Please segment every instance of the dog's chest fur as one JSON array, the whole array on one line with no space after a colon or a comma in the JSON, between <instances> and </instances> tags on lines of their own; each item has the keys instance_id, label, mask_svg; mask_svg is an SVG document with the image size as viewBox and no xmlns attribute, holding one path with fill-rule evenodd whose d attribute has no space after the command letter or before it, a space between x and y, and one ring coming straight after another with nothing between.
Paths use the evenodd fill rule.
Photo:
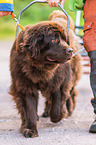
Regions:
<instances>
[{"instance_id":1,"label":"dog's chest fur","mask_svg":"<svg viewBox=\"0 0 96 145\"><path fill-rule=\"evenodd\" d=\"M71 80L71 74L72 76L71 70L70 63L68 62L61 64L53 65L53 67L49 69L43 68L44 69L37 68L39 67L32 66L26 62L27 63L23 62L18 63L21 65L19 67L20 69L18 73L22 72L22 77L24 77L24 78L29 80L33 83L31 84L35 84L37 85L37 89L41 91L44 95L45 93L45 91L47 95L49 92L46 92L49 91L49 89L51 93L51 91L54 91L58 89L63 84L61 83L67 82L67 83L69 82L70 84Z\"/></svg>"},{"instance_id":2,"label":"dog's chest fur","mask_svg":"<svg viewBox=\"0 0 96 145\"><path fill-rule=\"evenodd\" d=\"M31 83L38 84L38 88L41 90L45 88L46 90L46 87L50 87L50 90L57 88L59 88L62 83L63 83L65 79L67 80L71 79L71 68L69 62L66 63L58 65L54 65L52 68L48 69L45 68L41 69L37 67L31 66L27 64L23 65L25 64L21 65L23 66L21 69L21 70L24 74L24 78L25 77L31 80L33 82Z\"/></svg>"},{"instance_id":3,"label":"dog's chest fur","mask_svg":"<svg viewBox=\"0 0 96 145\"><path fill-rule=\"evenodd\" d=\"M48 94L52 93L51 92L55 92L56 90L61 89L59 88L63 86L61 85L65 83L65 87L67 84L71 84L69 86L71 87L72 76L70 64L68 63L65 64L63 64L59 65L59 66L55 71L53 74L52 78L51 78L48 80L42 81L44 80L42 80L38 82L39 88L43 95L48 97ZM45 77L43 75L42 73L42 77ZM47 78L42 78L45 79ZM50 93L49 91L50 90Z\"/></svg>"}]
</instances>

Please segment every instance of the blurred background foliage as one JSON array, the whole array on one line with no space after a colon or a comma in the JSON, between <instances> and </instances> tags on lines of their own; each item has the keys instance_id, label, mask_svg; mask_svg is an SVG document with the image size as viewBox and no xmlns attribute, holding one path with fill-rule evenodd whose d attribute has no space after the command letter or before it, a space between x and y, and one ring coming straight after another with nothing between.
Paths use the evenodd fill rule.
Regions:
<instances>
[{"instance_id":1,"label":"blurred background foliage","mask_svg":"<svg viewBox=\"0 0 96 145\"><path fill-rule=\"evenodd\" d=\"M60 10L59 6L58 8L50 8L48 4L44 3L36 3L34 4L27 9L21 16L20 23L24 26L28 24L34 24L41 21L48 20L48 17L50 13L54 10ZM0 17L0 39L14 39L16 35L16 24L14 20L13 20L11 16L6 16L4 17ZM16 16L17 19L18 17L18 15L21 10L31 2L33 1L31 0L14 0L14 12ZM75 23L76 20L76 12L73 12L69 10L69 0L66 0L65 5L64 3L64 8L71 17L72 17ZM83 13L82 11L81 16L80 25L83 25L84 24Z\"/></svg>"}]
</instances>

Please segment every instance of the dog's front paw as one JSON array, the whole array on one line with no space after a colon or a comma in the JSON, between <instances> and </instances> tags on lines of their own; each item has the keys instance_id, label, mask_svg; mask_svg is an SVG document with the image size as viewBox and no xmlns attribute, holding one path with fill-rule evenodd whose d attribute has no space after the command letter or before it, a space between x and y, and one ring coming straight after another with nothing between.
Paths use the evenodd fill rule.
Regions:
<instances>
[{"instance_id":1,"label":"dog's front paw","mask_svg":"<svg viewBox=\"0 0 96 145\"><path fill-rule=\"evenodd\" d=\"M39 131L35 130L28 129L27 128L23 130L23 135L27 138L31 138L38 137L38 132Z\"/></svg>"},{"instance_id":2,"label":"dog's front paw","mask_svg":"<svg viewBox=\"0 0 96 145\"><path fill-rule=\"evenodd\" d=\"M53 110L51 110L50 113L50 119L53 123L57 123L57 122L61 121L62 117L62 114L59 112L57 112Z\"/></svg>"},{"instance_id":3,"label":"dog's front paw","mask_svg":"<svg viewBox=\"0 0 96 145\"><path fill-rule=\"evenodd\" d=\"M56 123L61 121L62 117L60 116L51 116L50 119L53 123Z\"/></svg>"}]
</instances>

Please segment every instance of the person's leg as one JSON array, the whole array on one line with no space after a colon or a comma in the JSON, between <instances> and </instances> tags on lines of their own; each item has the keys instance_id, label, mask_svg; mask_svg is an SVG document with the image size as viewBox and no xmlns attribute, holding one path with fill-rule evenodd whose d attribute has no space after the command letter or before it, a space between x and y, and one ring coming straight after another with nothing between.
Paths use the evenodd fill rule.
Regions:
<instances>
[{"instance_id":1,"label":"person's leg","mask_svg":"<svg viewBox=\"0 0 96 145\"><path fill-rule=\"evenodd\" d=\"M94 109L94 113L96 114L96 50L92 51L91 50L88 54L90 58L91 67L90 80L90 84L93 92L94 98L91 99L91 102ZM95 120L92 124L89 130L90 133L96 133L96 118Z\"/></svg>"},{"instance_id":2,"label":"person's leg","mask_svg":"<svg viewBox=\"0 0 96 145\"><path fill-rule=\"evenodd\" d=\"M90 58L91 68L90 79L90 83L93 93L94 97L91 101L92 104L94 109L94 113L96 114L96 1L92 0L87 0L85 1L84 10L84 17L85 21L83 29L84 33L83 39L83 43L84 47L88 53L88 54ZM89 130L89 132L94 133L96 133L96 118L95 120L92 124Z\"/></svg>"}]
</instances>

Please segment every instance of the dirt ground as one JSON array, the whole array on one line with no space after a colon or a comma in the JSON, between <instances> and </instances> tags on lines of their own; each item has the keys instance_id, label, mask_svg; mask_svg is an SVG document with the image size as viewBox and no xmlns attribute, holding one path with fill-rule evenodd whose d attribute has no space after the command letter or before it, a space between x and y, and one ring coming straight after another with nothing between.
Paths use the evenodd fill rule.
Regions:
<instances>
[{"instance_id":1,"label":"dirt ground","mask_svg":"<svg viewBox=\"0 0 96 145\"><path fill-rule=\"evenodd\" d=\"M83 74L77 86L78 91L79 89L79 94L77 98L77 105L72 116L66 119L64 119L59 123L53 124L55 123L50 122L50 118L46 118L46 119L41 117L44 107L44 100L40 93L39 106L38 113L40 117L39 119L38 126L39 137L33 138L24 138L22 134L19 132L20 124L21 124L20 117L18 114L17 110L15 109L15 105L13 101L12 102L12 97L8 93L9 88L11 79L10 80L9 63L9 59L10 51L13 41L5 41L0 42L0 145L96 145L96 134L90 134L88 131L91 124L93 120L93 109L91 105L90 100L92 96L89 79L89 74Z\"/></svg>"}]
</instances>

